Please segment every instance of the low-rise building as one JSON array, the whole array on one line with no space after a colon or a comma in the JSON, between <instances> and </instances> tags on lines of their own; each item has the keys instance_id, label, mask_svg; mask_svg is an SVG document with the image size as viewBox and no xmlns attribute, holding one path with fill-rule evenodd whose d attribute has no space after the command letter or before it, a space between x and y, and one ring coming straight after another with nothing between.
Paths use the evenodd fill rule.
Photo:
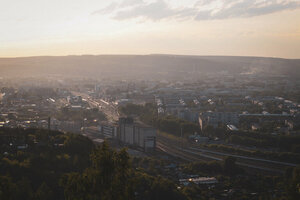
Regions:
<instances>
[{"instance_id":1,"label":"low-rise building","mask_svg":"<svg viewBox=\"0 0 300 200\"><path fill-rule=\"evenodd\" d=\"M238 131L239 130L236 126L229 124L228 123L227 128L228 130L233 131Z\"/></svg>"},{"instance_id":2,"label":"low-rise building","mask_svg":"<svg viewBox=\"0 0 300 200\"><path fill-rule=\"evenodd\" d=\"M237 113L231 112L214 112L208 111L210 112L206 112L200 113L199 118L199 123L202 131L205 126L211 126L215 128L216 128L221 124L227 125L228 124L234 125L238 125L239 121L239 116Z\"/></svg>"}]
</instances>

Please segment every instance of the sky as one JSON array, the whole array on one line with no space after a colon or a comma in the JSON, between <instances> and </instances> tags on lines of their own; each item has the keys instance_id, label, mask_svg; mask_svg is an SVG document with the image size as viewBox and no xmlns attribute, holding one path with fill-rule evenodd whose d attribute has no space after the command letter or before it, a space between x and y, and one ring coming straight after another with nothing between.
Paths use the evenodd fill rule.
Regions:
<instances>
[{"instance_id":1,"label":"sky","mask_svg":"<svg viewBox=\"0 0 300 200\"><path fill-rule=\"evenodd\" d=\"M95 55L104 54L170 54L193 55L218 55L251 56L294 58L300 58L300 0L114 0L110 1L98 0L0 0L0 57L16 57L50 55L76 55L91 54Z\"/></svg>"}]
</instances>

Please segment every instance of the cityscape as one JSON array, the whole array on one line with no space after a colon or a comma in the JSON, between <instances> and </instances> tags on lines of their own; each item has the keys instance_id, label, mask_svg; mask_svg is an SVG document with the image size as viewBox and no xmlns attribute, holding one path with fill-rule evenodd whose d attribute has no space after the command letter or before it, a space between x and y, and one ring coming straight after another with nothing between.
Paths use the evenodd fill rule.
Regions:
<instances>
[{"instance_id":1,"label":"cityscape","mask_svg":"<svg viewBox=\"0 0 300 200\"><path fill-rule=\"evenodd\" d=\"M111 2L100 0L53 0L49 1L31 0L23 1L11 0L1 2L0 11L0 194L0 200L300 200L300 0L295 0L115 0Z\"/></svg>"},{"instance_id":2,"label":"cityscape","mask_svg":"<svg viewBox=\"0 0 300 200\"><path fill-rule=\"evenodd\" d=\"M42 137L34 134L23 137L7 135L5 130L33 130L49 131L62 134L72 134L86 137L96 145L101 145L105 142L118 151L125 147L134 165L150 175L158 175L171 180L180 192L185 191L186 195L196 195L196 198L209 198L224 199L248 197L252 200L262 196L274 198L286 196L285 189L276 185L283 181L288 169L296 168L300 161L299 153L300 129L299 79L290 75L264 74L259 73L247 74L232 74L225 71L204 73L200 70L201 78L187 79L169 75L159 81L150 76L139 79L133 79L130 74L122 76L122 81L119 77L111 78L64 77L57 75L45 77L1 77L1 116L0 125L2 129L1 141L3 159L14 153L27 152L46 146L64 150L67 144L66 139L53 137L50 144ZM259 179L263 180L268 177L278 177L267 190L262 190L254 183ZM233 182L240 179L250 181L248 189L239 187ZM222 169L223 161L237 169L229 169L229 172L213 168L218 166ZM235 177L228 180L222 176ZM189 187L196 191L187 192Z\"/></svg>"}]
</instances>

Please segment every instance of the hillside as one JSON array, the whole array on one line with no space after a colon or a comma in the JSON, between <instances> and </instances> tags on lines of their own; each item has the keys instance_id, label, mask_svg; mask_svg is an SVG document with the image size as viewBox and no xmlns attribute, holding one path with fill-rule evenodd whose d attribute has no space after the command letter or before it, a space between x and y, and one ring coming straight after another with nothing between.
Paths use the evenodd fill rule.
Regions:
<instances>
[{"instance_id":1,"label":"hillside","mask_svg":"<svg viewBox=\"0 0 300 200\"><path fill-rule=\"evenodd\" d=\"M242 57L220 56L187 56L165 55L101 55L97 56L87 55L81 56L63 56L53 57L49 56L37 57L11 58L0 58L0 72L1 76L28 76L39 75L37 76L52 75L87 76L99 77L108 75L112 77L121 75L123 76L143 78L144 77L164 78L171 77L180 77L187 73L195 73L201 74L223 72L232 74L251 73L265 75L271 74L280 75L284 75L296 77L300 77L300 59L262 58L264 57Z\"/></svg>"}]
</instances>

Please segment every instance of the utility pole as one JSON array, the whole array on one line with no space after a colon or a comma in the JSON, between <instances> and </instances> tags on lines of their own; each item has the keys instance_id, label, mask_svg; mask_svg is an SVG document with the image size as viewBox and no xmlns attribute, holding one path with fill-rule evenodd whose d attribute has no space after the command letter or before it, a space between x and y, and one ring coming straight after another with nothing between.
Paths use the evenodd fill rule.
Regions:
<instances>
[{"instance_id":1,"label":"utility pole","mask_svg":"<svg viewBox=\"0 0 300 200\"><path fill-rule=\"evenodd\" d=\"M48 120L48 125L47 138L47 142L48 140L50 135L51 125L51 118L49 115Z\"/></svg>"},{"instance_id":2,"label":"utility pole","mask_svg":"<svg viewBox=\"0 0 300 200\"><path fill-rule=\"evenodd\" d=\"M181 150L183 150L183 138L182 125L181 128Z\"/></svg>"},{"instance_id":3,"label":"utility pole","mask_svg":"<svg viewBox=\"0 0 300 200\"><path fill-rule=\"evenodd\" d=\"M84 118L83 121L83 133L86 134L86 130L85 129L87 118Z\"/></svg>"}]
</instances>

